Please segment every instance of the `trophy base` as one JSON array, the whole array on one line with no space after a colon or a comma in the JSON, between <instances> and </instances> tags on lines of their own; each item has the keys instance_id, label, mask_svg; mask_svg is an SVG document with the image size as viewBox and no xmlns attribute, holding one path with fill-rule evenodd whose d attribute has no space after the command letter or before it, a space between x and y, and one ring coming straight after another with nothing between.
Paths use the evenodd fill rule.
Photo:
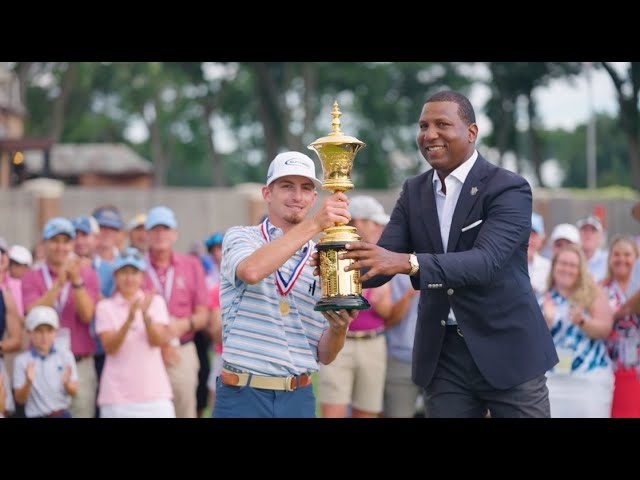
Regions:
<instances>
[{"instance_id":1,"label":"trophy base","mask_svg":"<svg viewBox=\"0 0 640 480\"><path fill-rule=\"evenodd\" d=\"M351 295L347 296L336 296L323 299L317 302L313 309L316 311L339 310L363 310L371 308L369 302L363 297L359 295Z\"/></svg>"},{"instance_id":2,"label":"trophy base","mask_svg":"<svg viewBox=\"0 0 640 480\"><path fill-rule=\"evenodd\" d=\"M341 310L364 310L370 308L370 304L361 294L362 289L359 283L359 271L343 272L344 267L353 261L349 260L337 260L338 252L343 251L346 243L359 240L360 238L352 227L336 227L315 246L323 259L327 260L331 268L321 268L321 282L323 295L314 307L314 311ZM335 237L343 237L343 241L335 241Z\"/></svg>"}]
</instances>

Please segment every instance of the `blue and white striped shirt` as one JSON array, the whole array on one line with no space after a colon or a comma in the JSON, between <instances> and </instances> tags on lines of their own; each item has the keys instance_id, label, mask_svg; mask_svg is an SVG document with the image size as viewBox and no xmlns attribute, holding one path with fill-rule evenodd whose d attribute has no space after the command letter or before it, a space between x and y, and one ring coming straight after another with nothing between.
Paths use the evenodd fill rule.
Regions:
<instances>
[{"instance_id":1,"label":"blue and white striped shirt","mask_svg":"<svg viewBox=\"0 0 640 480\"><path fill-rule=\"evenodd\" d=\"M550 330L556 349L563 349L573 351L570 374L580 374L591 373L603 368L611 369L611 361L607 351L605 341L601 339L593 339L587 336L579 326L572 323L569 318L569 302L554 289L549 292L556 306L556 315ZM541 296L540 302L542 306L543 298ZM549 372L554 373L554 367Z\"/></svg>"},{"instance_id":2,"label":"blue and white striped shirt","mask_svg":"<svg viewBox=\"0 0 640 480\"><path fill-rule=\"evenodd\" d=\"M312 310L321 295L311 266L306 264L292 289L283 299L279 294L273 273L254 285L248 285L236 277L236 270L240 262L267 243L258 225L233 227L226 232L223 240L220 285L220 297L223 328L223 361L245 371L257 374L275 376L297 375L319 370L317 345L324 331L329 325L320 312ZM306 248L314 249L315 243L311 240L308 247L304 245L279 269L284 278L288 279L295 268L306 255ZM269 233L272 240L284 235L282 230L270 224ZM279 307L281 299L289 303L290 311L289 315L281 315Z\"/></svg>"}]
</instances>

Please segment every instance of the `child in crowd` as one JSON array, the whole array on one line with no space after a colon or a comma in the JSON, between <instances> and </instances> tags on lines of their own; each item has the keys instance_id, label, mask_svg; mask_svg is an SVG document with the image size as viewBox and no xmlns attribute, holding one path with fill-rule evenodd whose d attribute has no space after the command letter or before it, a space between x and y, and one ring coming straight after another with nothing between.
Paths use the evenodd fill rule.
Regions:
<instances>
[{"instance_id":1,"label":"child in crowd","mask_svg":"<svg viewBox=\"0 0 640 480\"><path fill-rule=\"evenodd\" d=\"M31 343L31 348L16 357L13 374L15 399L16 403L25 404L25 414L27 418L72 418L69 410L72 396L76 395L78 386L78 378L75 359L70 350L54 344L59 326L59 319L56 310L48 306L36 306L30 310L25 320Z\"/></svg>"}]
</instances>

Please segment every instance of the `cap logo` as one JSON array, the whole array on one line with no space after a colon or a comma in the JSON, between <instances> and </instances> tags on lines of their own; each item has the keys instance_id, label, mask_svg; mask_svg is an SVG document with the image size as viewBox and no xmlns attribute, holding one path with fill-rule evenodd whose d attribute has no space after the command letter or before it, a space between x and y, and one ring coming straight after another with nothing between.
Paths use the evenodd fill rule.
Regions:
<instances>
[{"instance_id":1,"label":"cap logo","mask_svg":"<svg viewBox=\"0 0 640 480\"><path fill-rule=\"evenodd\" d=\"M284 164L290 166L299 166L308 167L308 164L305 162L301 160L294 158L293 158L285 161Z\"/></svg>"}]
</instances>

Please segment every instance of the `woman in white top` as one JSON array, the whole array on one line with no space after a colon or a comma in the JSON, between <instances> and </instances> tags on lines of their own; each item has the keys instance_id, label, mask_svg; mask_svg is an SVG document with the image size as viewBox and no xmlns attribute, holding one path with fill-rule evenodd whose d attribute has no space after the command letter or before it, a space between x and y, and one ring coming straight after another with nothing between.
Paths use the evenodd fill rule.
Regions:
<instances>
[{"instance_id":1,"label":"woman in white top","mask_svg":"<svg viewBox=\"0 0 640 480\"><path fill-rule=\"evenodd\" d=\"M578 245L566 245L553 256L547 291L541 299L541 305L558 353L559 363L547 373L547 382L552 417L610 417L613 388L613 372L605 341L612 329L613 313L603 289L596 284L588 270L586 258Z\"/></svg>"}]
</instances>

